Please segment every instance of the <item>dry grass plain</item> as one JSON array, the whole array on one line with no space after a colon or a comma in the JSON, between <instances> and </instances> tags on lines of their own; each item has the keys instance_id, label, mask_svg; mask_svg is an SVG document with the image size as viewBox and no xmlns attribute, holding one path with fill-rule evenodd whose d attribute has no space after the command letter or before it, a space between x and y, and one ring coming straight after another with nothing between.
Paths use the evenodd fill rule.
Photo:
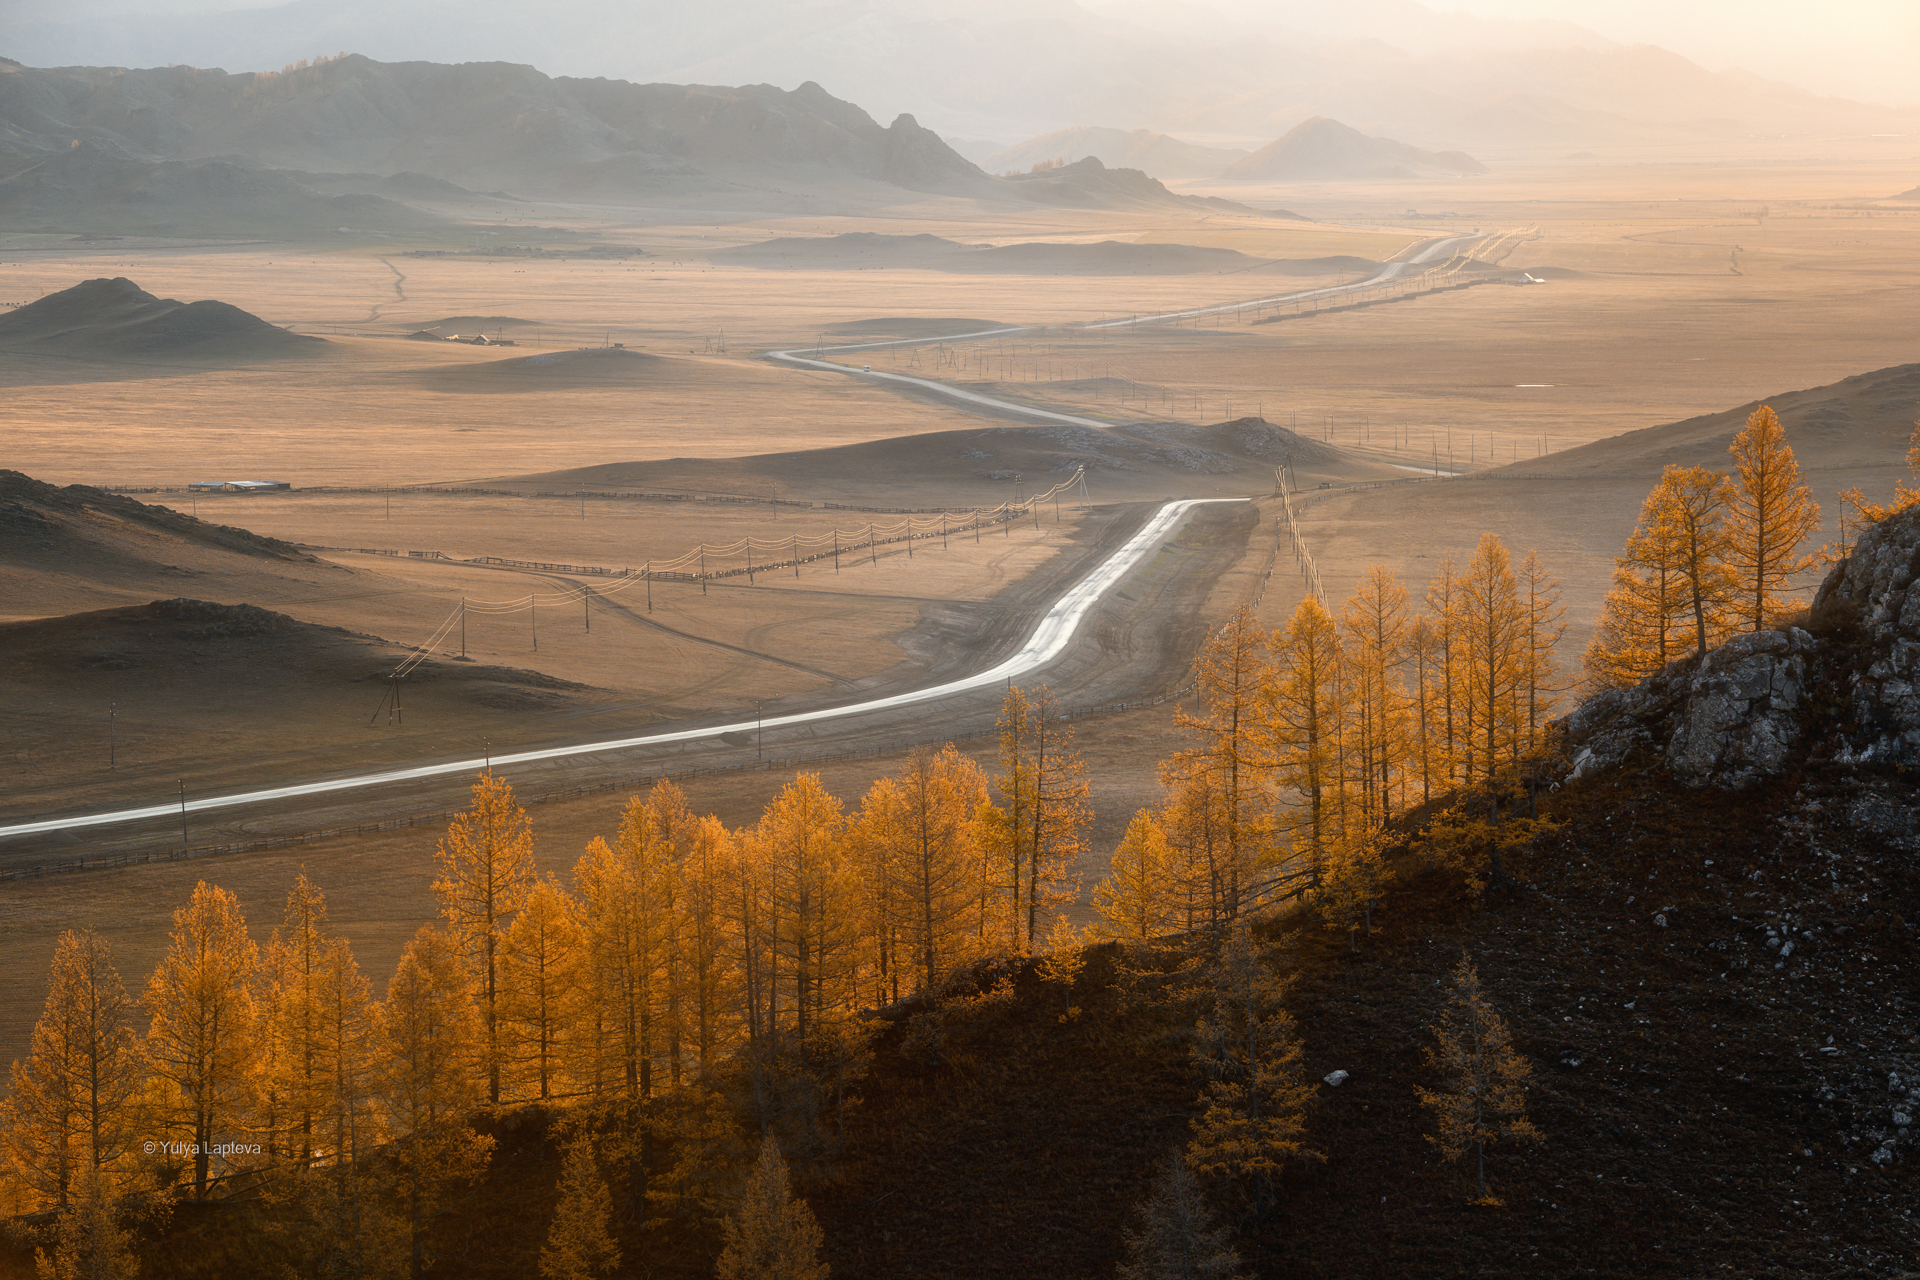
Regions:
<instances>
[{"instance_id":1,"label":"dry grass plain","mask_svg":"<svg viewBox=\"0 0 1920 1280\"><path fill-rule=\"evenodd\" d=\"M1251 192L1324 220L1314 225L1209 215L983 211L932 200L884 216L689 220L559 204L529 210L528 243L550 224L647 249L628 261L405 256L403 243L323 254L287 244L94 246L0 237L0 300L24 301L95 275L125 275L161 296L219 298L336 344L325 359L221 368L14 358L0 361L8 465L51 482L163 487L206 476L289 479L299 486L406 486L683 457L736 457L996 425L974 413L835 374L782 369L756 357L763 350L902 333L944 317L1034 327L993 345L859 357L1111 421L1206 423L1252 411L1382 461L1478 470L1911 360L1920 320L1918 210L1877 200L1913 184L1882 156L1811 165L1763 155L1721 168L1607 161L1472 183ZM471 654L588 686L581 707L489 717L446 707L439 726L408 724L381 752L439 751L482 734L587 734L594 713L629 723L821 691L901 664L901 638L944 602L979 603L1034 574L1076 529L1068 520L1000 546L881 557L878 565L717 586L706 598L656 587L654 627L608 606L543 615L537 656L518 613L469 629ZM779 235L924 231L979 243L1114 239L1216 245L1263 256L1388 258L1459 226L1528 231L1499 264L1549 277L1277 322L1084 330L1085 321L1248 299L1326 281L1267 274L1113 277L761 270L706 263L704 253ZM130 978L150 965L169 911L202 875L236 887L262 929L301 862L334 894L334 917L377 976L432 905L426 890L433 834L417 829L218 860L1 885L0 1059L24 1042L56 929L87 920L112 929ZM620 565L710 542L824 528L830 512L703 504L554 499L396 492L390 520L381 493L200 500L201 516L304 542ZM1418 484L1318 496L1305 507L1308 534L1331 594L1343 595L1367 563L1387 563L1418 590L1447 549L1465 553L1487 528L1540 552L1565 583L1576 657L1645 478ZM331 556L353 573L221 595L406 644L430 631L460 597L510 599L563 588L549 576L379 557ZM1080 731L1100 785L1094 875L1171 742L1162 710L1086 721ZM238 705L220 708L191 747L209 770L284 767L315 743ZM9 617L29 617L242 586L212 574L191 585L36 579L4 602ZM547 866L569 866L586 836L609 828L621 797L607 794L538 808ZM44 779L77 752L70 699L107 692L78 682L17 718ZM605 375L518 377L499 361L609 342L658 358ZM504 316L518 348L499 350L405 341L423 323ZM754 773L694 785L694 802L743 823L781 779ZM829 783L849 799L891 761L833 765ZM1299 597L1281 562L1261 614L1277 622ZM874 477L866 501L938 502ZM29 812L60 790L31 788L6 797L9 812ZM1407 206L1458 213L1442 222L1402 220ZM1897 465L1849 455L1849 475ZM341 734L325 750L369 752ZM780 498L817 500L796 482Z\"/></svg>"}]
</instances>

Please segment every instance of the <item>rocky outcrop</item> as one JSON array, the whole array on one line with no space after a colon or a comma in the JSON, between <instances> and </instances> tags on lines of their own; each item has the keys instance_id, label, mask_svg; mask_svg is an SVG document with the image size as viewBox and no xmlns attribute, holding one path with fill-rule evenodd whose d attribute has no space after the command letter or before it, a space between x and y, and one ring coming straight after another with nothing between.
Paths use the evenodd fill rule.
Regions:
<instances>
[{"instance_id":1,"label":"rocky outcrop","mask_svg":"<svg viewBox=\"0 0 1920 1280\"><path fill-rule=\"evenodd\" d=\"M1638 750L1650 751L1687 787L1745 788L1783 772L1797 752L1838 763L1920 765L1920 509L1890 517L1872 528L1821 585L1810 614L1815 633L1797 628L1742 635L1700 658L1680 662L1632 687L1604 692L1588 700L1562 722L1577 778L1596 776L1618 766Z\"/></svg>"},{"instance_id":2,"label":"rocky outcrop","mask_svg":"<svg viewBox=\"0 0 1920 1280\"><path fill-rule=\"evenodd\" d=\"M1686 785L1742 788L1780 771L1801 735L1815 639L1798 628L1746 634L1708 653L1704 660L1674 664L1660 674L1625 689L1610 690L1587 701L1563 722L1573 754L1575 777L1589 777L1619 765L1637 746L1659 746L1675 776Z\"/></svg>"}]
</instances>

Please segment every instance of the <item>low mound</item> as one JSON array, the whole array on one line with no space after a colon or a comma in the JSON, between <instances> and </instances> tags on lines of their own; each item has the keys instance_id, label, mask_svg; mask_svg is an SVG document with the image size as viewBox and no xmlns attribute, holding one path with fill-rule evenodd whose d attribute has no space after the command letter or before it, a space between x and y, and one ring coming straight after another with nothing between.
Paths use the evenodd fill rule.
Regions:
<instances>
[{"instance_id":1,"label":"low mound","mask_svg":"<svg viewBox=\"0 0 1920 1280\"><path fill-rule=\"evenodd\" d=\"M1076 162L1035 173L1016 175L1002 179L1018 197L1035 203L1080 208L1161 210L1177 208L1311 221L1287 210L1259 210L1220 198L1177 195L1139 169L1110 169L1091 155Z\"/></svg>"},{"instance_id":2,"label":"low mound","mask_svg":"<svg viewBox=\"0 0 1920 1280\"><path fill-rule=\"evenodd\" d=\"M1485 173L1485 166L1461 151L1432 152L1388 139L1372 137L1330 118L1316 116L1296 126L1283 136L1226 167L1222 175L1226 180L1282 181L1453 176Z\"/></svg>"},{"instance_id":3,"label":"low mound","mask_svg":"<svg viewBox=\"0 0 1920 1280\"><path fill-rule=\"evenodd\" d=\"M1002 427L929 433L827 448L726 459L684 458L605 465L489 481L507 487L730 494L763 498L772 491L836 503L929 506L992 504L1011 496L1015 484L1026 493L1050 487L1086 467L1090 497L1101 502L1272 492L1277 467L1290 466L1296 485L1401 478L1406 474L1251 417L1205 426L1174 424L1131 425L1103 430L1076 426Z\"/></svg>"},{"instance_id":4,"label":"low mound","mask_svg":"<svg viewBox=\"0 0 1920 1280\"><path fill-rule=\"evenodd\" d=\"M1728 410L1630 432L1503 468L1502 474L1535 475L1657 476L1667 465L1728 467L1727 448L1755 408L1765 402L1778 414L1803 468L1834 469L1898 465L1904 458L1920 398L1920 364L1906 364L1851 377L1831 385L1772 396Z\"/></svg>"},{"instance_id":5,"label":"low mound","mask_svg":"<svg viewBox=\"0 0 1920 1280\"><path fill-rule=\"evenodd\" d=\"M321 338L290 333L240 308L213 299L188 303L154 297L124 277L91 279L0 316L0 349L25 354L91 355L106 358L222 360L249 359L315 353L329 345Z\"/></svg>"},{"instance_id":6,"label":"low mound","mask_svg":"<svg viewBox=\"0 0 1920 1280\"><path fill-rule=\"evenodd\" d=\"M1901 201L1920 202L1920 186L1891 197L1893 199Z\"/></svg>"},{"instance_id":7,"label":"low mound","mask_svg":"<svg viewBox=\"0 0 1920 1280\"><path fill-rule=\"evenodd\" d=\"M608 347L547 352L488 362L444 365L409 376L409 381L427 389L456 392L528 391L649 385L686 363L623 348Z\"/></svg>"},{"instance_id":8,"label":"low mound","mask_svg":"<svg viewBox=\"0 0 1920 1280\"><path fill-rule=\"evenodd\" d=\"M1354 255L1334 255L1307 259L1282 259L1264 263L1254 269L1259 273L1305 277L1361 275L1371 275L1380 269L1381 263Z\"/></svg>"},{"instance_id":9,"label":"low mound","mask_svg":"<svg viewBox=\"0 0 1920 1280\"><path fill-rule=\"evenodd\" d=\"M477 332L512 327L541 327L545 323L511 316L456 315L422 322L407 322L410 327L421 329L443 328L463 332Z\"/></svg>"},{"instance_id":10,"label":"low mound","mask_svg":"<svg viewBox=\"0 0 1920 1280\"><path fill-rule=\"evenodd\" d=\"M787 237L716 252L711 260L779 269L854 270L885 268L917 269L974 274L1165 275L1244 270L1262 265L1260 260L1230 249L1173 244L1108 241L1093 243L1027 243L999 246L968 245L928 234L894 235L862 232L826 237Z\"/></svg>"}]
</instances>

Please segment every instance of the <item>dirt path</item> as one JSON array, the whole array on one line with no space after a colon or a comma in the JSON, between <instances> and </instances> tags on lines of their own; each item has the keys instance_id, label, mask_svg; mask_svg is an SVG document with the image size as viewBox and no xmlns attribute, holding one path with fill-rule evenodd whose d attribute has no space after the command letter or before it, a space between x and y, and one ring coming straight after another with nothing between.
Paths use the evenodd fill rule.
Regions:
<instances>
[{"instance_id":1,"label":"dirt path","mask_svg":"<svg viewBox=\"0 0 1920 1280\"><path fill-rule=\"evenodd\" d=\"M395 276L391 286L397 302L403 302L408 300L403 288L406 277L389 259L383 257L379 259ZM392 302L382 302L372 306L361 323L369 323L379 320L382 309L396 304Z\"/></svg>"}]
</instances>

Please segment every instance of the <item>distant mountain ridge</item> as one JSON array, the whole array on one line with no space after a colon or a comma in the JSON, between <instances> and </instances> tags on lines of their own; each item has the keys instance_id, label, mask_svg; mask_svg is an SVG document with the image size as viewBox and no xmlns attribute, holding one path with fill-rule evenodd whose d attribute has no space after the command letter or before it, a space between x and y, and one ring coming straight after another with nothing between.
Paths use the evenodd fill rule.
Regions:
<instances>
[{"instance_id":1,"label":"distant mountain ridge","mask_svg":"<svg viewBox=\"0 0 1920 1280\"><path fill-rule=\"evenodd\" d=\"M1230 180L1298 181L1474 175L1487 172L1485 166L1462 151L1430 152L1404 143L1368 135L1332 119L1318 115L1299 124L1279 138L1225 167L1221 177Z\"/></svg>"},{"instance_id":2,"label":"distant mountain ridge","mask_svg":"<svg viewBox=\"0 0 1920 1280\"><path fill-rule=\"evenodd\" d=\"M295 0L221 12L127 13L139 0L15 0L0 7L0 49L33 63L184 64L262 71L343 47L393 62L424 58L484 64L505 59L575 76L702 84L821 84L886 119L901 111L961 137L1019 139L1078 121L1120 122L1178 135L1273 136L1305 117L1321 114L1425 148L1569 150L1599 144L1708 143L1757 135L1920 132L1920 111L1849 102L1737 72L1718 73L1655 46L1625 47L1567 23L1491 22L1405 0L1350 0L1343 5L1134 3L1127 0L652 0L545 0L535 17L517 0Z\"/></svg>"},{"instance_id":3,"label":"distant mountain ridge","mask_svg":"<svg viewBox=\"0 0 1920 1280\"><path fill-rule=\"evenodd\" d=\"M905 113L884 128L860 108L807 81L797 88L648 84L552 77L520 64L385 63L347 54L279 73L237 74L184 67L35 69L0 61L0 213L54 225L115 210L116 226L189 223L226 229L252 221L295 232L340 224L388 231L444 221L431 204L523 195L597 202L638 195L674 203L725 200L728 208L808 209L821 195L868 204L896 203L903 194L1084 207L1202 207L1137 171L1103 168L1098 161L1019 183L991 177Z\"/></svg>"},{"instance_id":4,"label":"distant mountain ridge","mask_svg":"<svg viewBox=\"0 0 1920 1280\"><path fill-rule=\"evenodd\" d=\"M988 172L1026 171L1038 164L1052 162L1070 163L1093 156L1109 167L1134 168L1160 180L1213 177L1247 152L1244 148L1209 147L1145 129L1125 130L1103 127L1077 126L1042 134L996 152L977 161Z\"/></svg>"}]
</instances>

